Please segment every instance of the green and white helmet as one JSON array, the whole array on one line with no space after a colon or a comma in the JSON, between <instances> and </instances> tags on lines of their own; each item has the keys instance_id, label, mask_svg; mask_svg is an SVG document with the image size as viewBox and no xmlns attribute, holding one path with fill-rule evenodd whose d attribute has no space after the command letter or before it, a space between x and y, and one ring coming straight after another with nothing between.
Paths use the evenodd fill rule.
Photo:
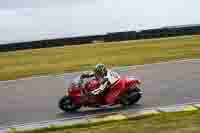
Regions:
<instances>
[{"instance_id":1,"label":"green and white helmet","mask_svg":"<svg viewBox=\"0 0 200 133\"><path fill-rule=\"evenodd\" d=\"M96 76L105 76L107 72L107 69L105 65L103 64L98 64L95 66L94 73Z\"/></svg>"}]
</instances>

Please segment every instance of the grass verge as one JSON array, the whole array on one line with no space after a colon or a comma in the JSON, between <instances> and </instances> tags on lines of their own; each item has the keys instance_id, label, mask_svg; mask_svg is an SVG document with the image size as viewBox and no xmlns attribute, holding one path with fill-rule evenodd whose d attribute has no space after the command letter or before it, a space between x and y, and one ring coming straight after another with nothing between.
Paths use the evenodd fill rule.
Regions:
<instances>
[{"instance_id":1,"label":"grass verge","mask_svg":"<svg viewBox=\"0 0 200 133\"><path fill-rule=\"evenodd\" d=\"M134 65L139 64L153 63L162 61L166 61L180 59L196 58L200 58L200 36L196 36L189 36L172 38L160 39L143 40L133 41L120 42L97 44L93 44L74 46L68 46L56 48L37 49L31 50L26 50L11 52L4 52L0 53L0 80L8 80L31 76L35 75L58 74L67 72L71 72L83 70L88 70L92 68L94 64L99 63L106 63L109 67L118 66Z\"/></svg>"},{"instance_id":2,"label":"grass verge","mask_svg":"<svg viewBox=\"0 0 200 133\"><path fill-rule=\"evenodd\" d=\"M116 122L104 123L87 125L83 125L72 127L66 127L55 129L57 128L46 129L42 130L38 130L23 132L11 132L14 133L103 133L111 133L109 132L118 133L147 133L145 132L160 133L199 133L200 131L200 112L199 110L197 111L188 112L168 113L162 113L158 115L153 116L142 119L132 120L127 120Z\"/></svg>"}]
</instances>

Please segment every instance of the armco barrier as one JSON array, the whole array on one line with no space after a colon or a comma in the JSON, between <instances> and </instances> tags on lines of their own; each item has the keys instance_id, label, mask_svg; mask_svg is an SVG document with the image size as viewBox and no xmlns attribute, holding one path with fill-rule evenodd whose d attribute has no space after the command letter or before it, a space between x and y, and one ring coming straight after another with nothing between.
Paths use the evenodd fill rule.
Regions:
<instances>
[{"instance_id":1,"label":"armco barrier","mask_svg":"<svg viewBox=\"0 0 200 133\"><path fill-rule=\"evenodd\" d=\"M176 105L160 107L156 107L145 109L138 110L134 112L120 112L104 114L96 116L94 116L70 119L60 119L56 120L39 122L27 124L19 125L15 125L7 127L0 127L0 133L2 133L12 131L23 131L27 130L46 129L50 128L48 129L54 128L59 129L65 127L73 127L79 125L85 125L87 126L88 124L93 125L91 124L103 123L108 122L125 120L132 119L142 119L142 118L151 116L156 115L161 113L172 112L180 112L184 111L185 112L199 110L200 108L200 103L190 103L186 104Z\"/></svg>"}]
</instances>

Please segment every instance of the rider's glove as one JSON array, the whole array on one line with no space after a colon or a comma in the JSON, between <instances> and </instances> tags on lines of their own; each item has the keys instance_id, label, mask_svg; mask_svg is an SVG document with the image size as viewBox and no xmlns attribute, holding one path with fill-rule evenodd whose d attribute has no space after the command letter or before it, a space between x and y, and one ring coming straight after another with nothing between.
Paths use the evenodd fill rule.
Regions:
<instances>
[{"instance_id":1,"label":"rider's glove","mask_svg":"<svg viewBox=\"0 0 200 133\"><path fill-rule=\"evenodd\" d=\"M100 85L100 87L96 89L91 92L93 95L97 95L104 91L104 90L106 87L108 83L108 82L103 83L105 84Z\"/></svg>"}]
</instances>

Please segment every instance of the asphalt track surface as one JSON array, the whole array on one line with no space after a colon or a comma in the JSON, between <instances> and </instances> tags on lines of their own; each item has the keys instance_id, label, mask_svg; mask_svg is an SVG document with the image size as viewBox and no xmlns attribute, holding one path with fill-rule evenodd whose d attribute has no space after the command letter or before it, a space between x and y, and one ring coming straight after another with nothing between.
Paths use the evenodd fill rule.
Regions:
<instances>
[{"instance_id":1,"label":"asphalt track surface","mask_svg":"<svg viewBox=\"0 0 200 133\"><path fill-rule=\"evenodd\" d=\"M78 73L61 75L57 76L41 77L12 81L0 81L0 127L10 126L15 124L19 124L51 120L63 118L71 118L75 117L93 115L102 113L107 112L120 111L127 110L132 111L136 110L140 108L146 108L156 106L161 106L194 102L200 102L200 60L196 59L197 60L189 60L173 62L157 64L136 66L118 69L115 70L122 75L135 76L140 78L143 82L142 86L144 93L143 97L137 105L133 106L128 109L117 108L109 109L90 109L84 108L78 112L74 113L63 113L58 109L57 104L60 97L64 95L65 89L69 83Z\"/></svg>"}]
</instances>

